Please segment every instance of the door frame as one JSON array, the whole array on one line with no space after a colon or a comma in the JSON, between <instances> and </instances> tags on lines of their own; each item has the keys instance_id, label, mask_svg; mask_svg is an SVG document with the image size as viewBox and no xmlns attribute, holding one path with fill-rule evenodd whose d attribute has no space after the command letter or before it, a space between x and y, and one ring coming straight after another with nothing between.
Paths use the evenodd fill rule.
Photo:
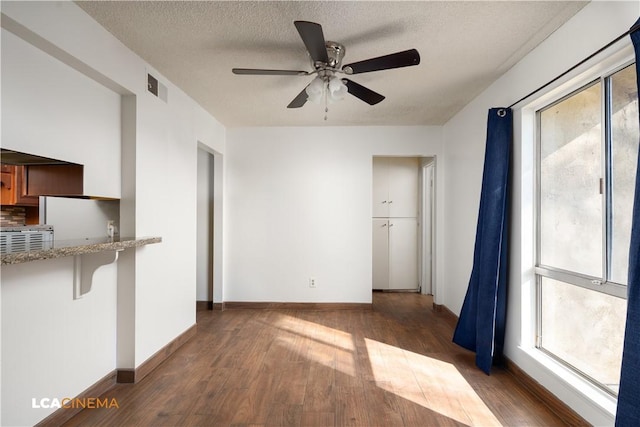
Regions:
<instances>
[{"instance_id":1,"label":"door frame","mask_svg":"<svg viewBox=\"0 0 640 427\"><path fill-rule=\"evenodd\" d=\"M420 173L420 185L421 183L420 200L421 211L420 220L421 227L420 238L420 291L422 294L435 295L435 267L435 187L435 157L429 158L423 158Z\"/></svg>"},{"instance_id":2,"label":"door frame","mask_svg":"<svg viewBox=\"0 0 640 427\"><path fill-rule=\"evenodd\" d=\"M224 180L224 155L198 140L197 147L197 151L202 150L208 154L209 164L213 170L209 169L210 190L210 195L213 205L210 212L211 213L210 224L210 230L207 236L210 252L207 256L211 258L212 277L210 279L210 284L207 289L207 302L208 308L218 309L222 309L224 292L223 287L223 244Z\"/></svg>"},{"instance_id":3,"label":"door frame","mask_svg":"<svg viewBox=\"0 0 640 427\"><path fill-rule=\"evenodd\" d=\"M391 155L377 154L372 156L371 161L372 168L374 158L396 157L415 158L420 160L419 172L418 205L419 210L418 215L418 274L419 284L418 293L433 295L434 301L436 300L437 282L436 270L437 254L436 250L437 244L437 216L436 211L437 168L437 155ZM431 179L431 184L428 189L425 181L428 174ZM429 282L428 286L425 286L425 274L428 275ZM424 250L424 245L430 245L430 257L429 252ZM425 218L425 214L428 209L430 213L430 218ZM424 226L425 221L429 222L428 228ZM428 230L430 236L425 235ZM373 186L371 190L373 192Z\"/></svg>"}]
</instances>

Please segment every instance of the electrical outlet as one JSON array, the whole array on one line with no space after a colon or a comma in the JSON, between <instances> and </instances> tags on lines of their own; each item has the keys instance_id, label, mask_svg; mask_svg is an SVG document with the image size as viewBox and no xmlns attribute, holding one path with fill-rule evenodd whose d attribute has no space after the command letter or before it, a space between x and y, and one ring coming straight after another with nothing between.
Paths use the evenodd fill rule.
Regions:
<instances>
[{"instance_id":1,"label":"electrical outlet","mask_svg":"<svg viewBox=\"0 0 640 427\"><path fill-rule=\"evenodd\" d=\"M310 277L309 280L309 287L312 288L316 288L316 281L315 277Z\"/></svg>"},{"instance_id":2,"label":"electrical outlet","mask_svg":"<svg viewBox=\"0 0 640 427\"><path fill-rule=\"evenodd\" d=\"M116 233L115 221L113 220L108 220L107 223L107 235L108 237L113 238Z\"/></svg>"}]
</instances>

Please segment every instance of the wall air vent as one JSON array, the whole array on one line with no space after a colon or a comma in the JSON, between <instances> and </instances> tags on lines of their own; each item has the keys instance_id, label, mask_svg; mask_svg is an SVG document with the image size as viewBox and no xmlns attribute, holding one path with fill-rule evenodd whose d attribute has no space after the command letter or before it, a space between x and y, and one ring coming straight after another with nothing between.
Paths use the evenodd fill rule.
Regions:
<instances>
[{"instance_id":1,"label":"wall air vent","mask_svg":"<svg viewBox=\"0 0 640 427\"><path fill-rule=\"evenodd\" d=\"M147 74L147 87L148 91L165 102L165 104L168 100L168 90L166 86L158 81L159 80L150 74Z\"/></svg>"}]
</instances>

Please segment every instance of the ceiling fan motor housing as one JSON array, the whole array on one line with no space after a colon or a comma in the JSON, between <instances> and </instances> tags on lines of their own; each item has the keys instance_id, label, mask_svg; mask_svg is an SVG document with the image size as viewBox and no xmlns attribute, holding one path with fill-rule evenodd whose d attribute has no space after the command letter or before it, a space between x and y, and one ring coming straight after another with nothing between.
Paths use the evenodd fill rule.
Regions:
<instances>
[{"instance_id":1,"label":"ceiling fan motor housing","mask_svg":"<svg viewBox=\"0 0 640 427\"><path fill-rule=\"evenodd\" d=\"M328 68L334 70L338 70L340 67L343 58L346 52L344 45L336 42L330 41L326 41L326 47L328 59L328 64L321 61L312 61L312 66L317 70L323 70Z\"/></svg>"}]
</instances>

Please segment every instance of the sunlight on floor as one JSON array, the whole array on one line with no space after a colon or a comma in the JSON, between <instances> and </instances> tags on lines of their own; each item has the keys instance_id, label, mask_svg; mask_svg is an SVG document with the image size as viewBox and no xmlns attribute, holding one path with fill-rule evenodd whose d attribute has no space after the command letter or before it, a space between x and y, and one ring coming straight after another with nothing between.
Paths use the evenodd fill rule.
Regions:
<instances>
[{"instance_id":1,"label":"sunlight on floor","mask_svg":"<svg viewBox=\"0 0 640 427\"><path fill-rule=\"evenodd\" d=\"M454 365L379 342L365 338L365 342L372 370L378 386L397 395L462 423L478 426L500 426L501 424L464 378Z\"/></svg>"},{"instance_id":2,"label":"sunlight on floor","mask_svg":"<svg viewBox=\"0 0 640 427\"><path fill-rule=\"evenodd\" d=\"M306 357L313 361L329 367L334 368L343 373L353 376L355 376L355 364L353 358L355 350L355 345L351 334L308 321L285 315L280 315L278 320L275 323L278 328L289 332L293 335L287 338L280 337L280 341L291 350L296 350L295 344L296 336L302 336L311 341L306 350Z\"/></svg>"},{"instance_id":3,"label":"sunlight on floor","mask_svg":"<svg viewBox=\"0 0 640 427\"><path fill-rule=\"evenodd\" d=\"M350 376L356 376L355 358L357 354L357 349L366 351L371 371L369 377L374 379L377 386L400 397L457 421L472 426L500 426L502 425L453 364L415 353L371 339L366 338L359 348L351 334L319 324L286 315L279 315L276 325L279 329L290 332L291 336L278 338L279 343L291 350L302 354L310 360L335 369ZM307 345L299 346L300 337L308 340Z\"/></svg>"}]
</instances>

